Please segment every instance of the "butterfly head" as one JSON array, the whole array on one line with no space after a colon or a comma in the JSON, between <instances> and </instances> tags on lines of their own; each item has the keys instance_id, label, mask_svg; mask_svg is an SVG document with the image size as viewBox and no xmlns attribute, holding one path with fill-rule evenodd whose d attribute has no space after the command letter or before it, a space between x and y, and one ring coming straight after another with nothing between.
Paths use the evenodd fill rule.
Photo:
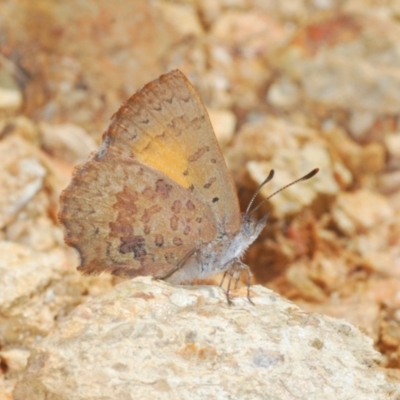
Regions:
<instances>
[{"instance_id":1,"label":"butterfly head","mask_svg":"<svg viewBox=\"0 0 400 400\"><path fill-rule=\"evenodd\" d=\"M261 219L257 221L251 218L250 214L246 213L242 215L241 233L243 238L247 238L250 245L258 237L266 225L267 220L270 214L267 214Z\"/></svg>"}]
</instances>

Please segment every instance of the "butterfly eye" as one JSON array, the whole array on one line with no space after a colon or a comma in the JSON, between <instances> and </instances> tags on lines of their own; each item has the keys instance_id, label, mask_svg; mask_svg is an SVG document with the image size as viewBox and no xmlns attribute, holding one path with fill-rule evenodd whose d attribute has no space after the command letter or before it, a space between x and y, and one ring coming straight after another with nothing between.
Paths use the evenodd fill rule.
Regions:
<instances>
[{"instance_id":1,"label":"butterfly eye","mask_svg":"<svg viewBox=\"0 0 400 400\"><path fill-rule=\"evenodd\" d=\"M254 232L254 226L251 222L250 220L245 221L245 222L243 226L245 232L247 236L252 236L252 235Z\"/></svg>"},{"instance_id":2,"label":"butterfly eye","mask_svg":"<svg viewBox=\"0 0 400 400\"><path fill-rule=\"evenodd\" d=\"M257 222L253 221L248 214L245 214L243 217L242 224L242 228L246 236L250 237L253 236L256 230L256 228Z\"/></svg>"},{"instance_id":3,"label":"butterfly eye","mask_svg":"<svg viewBox=\"0 0 400 400\"><path fill-rule=\"evenodd\" d=\"M265 226L268 218L269 217L269 213L267 213L261 220L257 221L252 220L249 214L244 214L242 220L242 230L243 228L245 234L249 237L254 235L258 236Z\"/></svg>"}]
</instances>

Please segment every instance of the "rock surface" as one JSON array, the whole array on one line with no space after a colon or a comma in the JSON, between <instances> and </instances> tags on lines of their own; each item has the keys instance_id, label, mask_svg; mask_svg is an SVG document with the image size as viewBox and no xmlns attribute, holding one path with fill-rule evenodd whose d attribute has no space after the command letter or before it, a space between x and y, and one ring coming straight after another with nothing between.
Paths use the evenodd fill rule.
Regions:
<instances>
[{"instance_id":1,"label":"rock surface","mask_svg":"<svg viewBox=\"0 0 400 400\"><path fill-rule=\"evenodd\" d=\"M206 398L231 399L371 399L395 399L400 393L400 387L387 382L384 372L375 365L381 357L372 347L372 340L347 322L316 314L307 314L292 303L263 287L255 286L251 288L254 306L247 301L244 290L235 297L233 306L228 306L223 290L212 286L175 287L147 278L138 278L118 285L108 293L80 306L51 334L41 342L33 352L25 376L16 386L14 394L16 400L63 399L202 399Z\"/></svg>"}]
</instances>

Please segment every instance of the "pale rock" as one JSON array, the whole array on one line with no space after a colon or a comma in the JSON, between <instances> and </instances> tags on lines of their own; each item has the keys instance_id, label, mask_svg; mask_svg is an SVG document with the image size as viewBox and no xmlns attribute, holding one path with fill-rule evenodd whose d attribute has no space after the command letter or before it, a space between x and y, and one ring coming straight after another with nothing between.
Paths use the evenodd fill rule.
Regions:
<instances>
[{"instance_id":1,"label":"pale rock","mask_svg":"<svg viewBox=\"0 0 400 400\"><path fill-rule=\"evenodd\" d=\"M228 306L223 290L213 286L174 287L146 276L120 284L108 293L79 307L47 337L38 344L29 360L27 371L14 390L14 400L63 399L200 399L260 399L271 398L305 400L322 398L326 400L349 399L374 400L384 398L394 400L400 393L400 387L388 381L383 371L375 365L381 360L380 354L372 348L372 340L347 322L316 314L307 314L292 303L263 287L257 286L251 288L253 305L248 302L244 291L233 299L234 305Z\"/></svg>"},{"instance_id":2,"label":"pale rock","mask_svg":"<svg viewBox=\"0 0 400 400\"><path fill-rule=\"evenodd\" d=\"M2 163L2 167L0 173L0 228L6 226L18 213L42 188L46 174L46 170L39 159L37 150L22 138L15 135L10 135L0 142L0 159Z\"/></svg>"},{"instance_id":3,"label":"pale rock","mask_svg":"<svg viewBox=\"0 0 400 400\"><path fill-rule=\"evenodd\" d=\"M222 11L223 5L221 2L213 0L199 0L201 1L196 1L196 6L199 10L202 16L203 23L208 27L218 18L220 17Z\"/></svg>"},{"instance_id":4,"label":"pale rock","mask_svg":"<svg viewBox=\"0 0 400 400\"><path fill-rule=\"evenodd\" d=\"M400 212L400 190L396 190L398 191L396 191L388 196L388 199L389 203L393 209L394 210L398 213ZM396 185L399 185L399 189L400 189L400 172L393 177L395 179Z\"/></svg>"},{"instance_id":5,"label":"pale rock","mask_svg":"<svg viewBox=\"0 0 400 400\"><path fill-rule=\"evenodd\" d=\"M309 273L309 265L303 261L299 261L291 264L290 268L285 272L285 277L292 287L297 289L301 294L301 296L313 302L324 303L326 298L326 295L323 289L315 282L310 278Z\"/></svg>"},{"instance_id":6,"label":"pale rock","mask_svg":"<svg viewBox=\"0 0 400 400\"><path fill-rule=\"evenodd\" d=\"M20 344L37 335L45 335L54 325L53 304L43 305L44 290L51 282L53 274L53 265L60 265L64 262L60 253L42 252L36 252L12 242L1 241L0 246L0 332L0 345L16 343Z\"/></svg>"},{"instance_id":7,"label":"pale rock","mask_svg":"<svg viewBox=\"0 0 400 400\"><path fill-rule=\"evenodd\" d=\"M400 56L398 41L400 30L398 24L392 19L380 20L374 16L351 14L343 14L347 17L340 16L331 18L339 25L343 24L343 31L347 33L341 37L335 32L335 28L325 23L326 35L330 34L338 39L326 44L314 42L315 47L310 46L311 41L301 40L302 35L310 35L307 31L312 23L305 28L294 41L294 45L289 47L282 61L291 77L295 77L303 87L306 98L310 101L324 104L329 107L339 108L358 113L357 121L353 121L353 128L356 135L361 134L370 123L370 118L361 115L397 114L400 102L400 75L398 67Z\"/></svg>"},{"instance_id":8,"label":"pale rock","mask_svg":"<svg viewBox=\"0 0 400 400\"><path fill-rule=\"evenodd\" d=\"M329 143L331 148L337 152L342 163L344 163L353 175L358 174L362 171L363 166L364 162L363 153L363 147L352 139L343 129L337 126L332 126L331 129L327 129L324 131L324 135Z\"/></svg>"},{"instance_id":9,"label":"pale rock","mask_svg":"<svg viewBox=\"0 0 400 400\"><path fill-rule=\"evenodd\" d=\"M276 6L277 10L282 17L281 18L285 20L287 19L291 20L292 19L296 20L300 18L304 18L304 14L307 13L307 8L303 0L293 0L289 2L277 2L271 1L269 2L261 0L258 0L259 6L264 8L265 6L269 8Z\"/></svg>"},{"instance_id":10,"label":"pale rock","mask_svg":"<svg viewBox=\"0 0 400 400\"><path fill-rule=\"evenodd\" d=\"M33 216L33 211L29 210L27 212L23 212L19 214L17 219L7 226L5 231L7 240L15 242L29 247L33 250L40 251L38 252L51 250L63 243L63 233L60 227L55 225L53 220L52 220L47 216ZM29 205L35 204L37 201L32 201ZM40 200L42 200L43 196L40 196Z\"/></svg>"},{"instance_id":11,"label":"pale rock","mask_svg":"<svg viewBox=\"0 0 400 400\"><path fill-rule=\"evenodd\" d=\"M345 234L346 236L350 237L356 234L356 229L355 225L350 217L345 211L340 208L336 208L331 211L332 218L333 220L339 228L341 232Z\"/></svg>"},{"instance_id":12,"label":"pale rock","mask_svg":"<svg viewBox=\"0 0 400 400\"><path fill-rule=\"evenodd\" d=\"M373 271L380 275L400 278L400 237L398 233L400 225L400 215L396 215L394 209L389 205L392 210L392 217L383 220L379 222L366 232L357 234L351 241L351 245L357 252L368 264L368 269Z\"/></svg>"},{"instance_id":13,"label":"pale rock","mask_svg":"<svg viewBox=\"0 0 400 400\"><path fill-rule=\"evenodd\" d=\"M87 160L90 153L96 150L98 146L92 137L89 136L85 130L78 126L73 124L66 124L54 125L43 122L39 125L40 129L42 146L49 153L53 156L73 164L81 163Z\"/></svg>"},{"instance_id":14,"label":"pale rock","mask_svg":"<svg viewBox=\"0 0 400 400\"><path fill-rule=\"evenodd\" d=\"M356 110L351 113L349 124L349 128L351 135L354 139L359 141L363 139L366 132L371 129L375 121L376 117L371 111L362 111Z\"/></svg>"},{"instance_id":15,"label":"pale rock","mask_svg":"<svg viewBox=\"0 0 400 400\"><path fill-rule=\"evenodd\" d=\"M35 144L39 143L38 136L39 138L39 131L36 124L30 119L22 115L20 115L3 121L2 120L2 124L0 136L4 139L7 135L17 135L19 136L31 144Z\"/></svg>"},{"instance_id":16,"label":"pale rock","mask_svg":"<svg viewBox=\"0 0 400 400\"><path fill-rule=\"evenodd\" d=\"M330 105L341 106L346 105L354 109L361 109L376 113L396 113L400 99L400 74L395 70L384 70L355 57L337 56L331 53L321 53L314 59L297 63L296 68L304 85L307 97L311 100L324 102Z\"/></svg>"},{"instance_id":17,"label":"pale rock","mask_svg":"<svg viewBox=\"0 0 400 400\"><path fill-rule=\"evenodd\" d=\"M299 88L291 80L286 77L284 77L275 81L270 87L267 95L267 99L273 106L286 109L296 106L300 99L300 95Z\"/></svg>"},{"instance_id":18,"label":"pale rock","mask_svg":"<svg viewBox=\"0 0 400 400\"><path fill-rule=\"evenodd\" d=\"M192 5L186 4L181 4L173 3L165 1L160 1L156 3L164 18L167 23L174 27L180 34L184 36L188 35L197 37L204 34L203 29L195 9Z\"/></svg>"},{"instance_id":19,"label":"pale rock","mask_svg":"<svg viewBox=\"0 0 400 400\"><path fill-rule=\"evenodd\" d=\"M388 157L388 166L391 170L400 168L400 132L395 133L391 133L384 136L384 144Z\"/></svg>"},{"instance_id":20,"label":"pale rock","mask_svg":"<svg viewBox=\"0 0 400 400\"><path fill-rule=\"evenodd\" d=\"M0 239L14 241L40 251L50 250L54 248L60 243L57 232L61 229L54 224L54 213L59 194L56 187L60 187L60 178L54 174L55 169L51 167L50 158L35 146L18 134L19 130L17 125L12 133L0 141L0 157L2 164L0 171L0 226L3 234Z\"/></svg>"},{"instance_id":21,"label":"pale rock","mask_svg":"<svg viewBox=\"0 0 400 400\"><path fill-rule=\"evenodd\" d=\"M12 72L12 63L1 54L0 55L0 110L7 111L13 111L21 107L23 102L23 97L22 93L20 89L16 83ZM9 65L8 72L4 67L5 63Z\"/></svg>"},{"instance_id":22,"label":"pale rock","mask_svg":"<svg viewBox=\"0 0 400 400\"><path fill-rule=\"evenodd\" d=\"M337 182L340 186L343 189L348 187L353 181L353 177L350 171L340 162L337 161L333 163L333 172Z\"/></svg>"},{"instance_id":23,"label":"pale rock","mask_svg":"<svg viewBox=\"0 0 400 400\"><path fill-rule=\"evenodd\" d=\"M377 322L379 319L380 307L378 302L370 297L365 295L365 293L356 293L349 297L338 296L332 295L329 299L325 299L324 302L307 302L303 300L296 301L296 304L306 311L311 313L312 312L323 313L332 317L335 318L345 319L359 328L372 339L373 337L375 344L379 339L379 326Z\"/></svg>"},{"instance_id":24,"label":"pale rock","mask_svg":"<svg viewBox=\"0 0 400 400\"><path fill-rule=\"evenodd\" d=\"M211 109L207 109L215 134L218 140L221 145L225 145L230 142L233 136L235 130L236 122L236 117L231 111L227 110Z\"/></svg>"},{"instance_id":25,"label":"pale rock","mask_svg":"<svg viewBox=\"0 0 400 400\"><path fill-rule=\"evenodd\" d=\"M399 268L393 268L399 263L396 263L396 259L388 252L384 250L380 252L374 251L367 248L364 248L362 252L360 250L360 253L363 257L368 263L369 268L373 271L378 274L389 274L392 276L397 276L399 279ZM370 242L367 243L370 244Z\"/></svg>"},{"instance_id":26,"label":"pale rock","mask_svg":"<svg viewBox=\"0 0 400 400\"><path fill-rule=\"evenodd\" d=\"M371 142L363 147L363 160L364 162L362 166L362 170L365 174L369 173L370 174L374 174L382 172L385 170L386 162L386 153L384 147L381 143L375 142Z\"/></svg>"},{"instance_id":27,"label":"pale rock","mask_svg":"<svg viewBox=\"0 0 400 400\"><path fill-rule=\"evenodd\" d=\"M322 10L327 10L332 8L337 5L336 4L333 0L313 0L312 2L315 7Z\"/></svg>"},{"instance_id":28,"label":"pale rock","mask_svg":"<svg viewBox=\"0 0 400 400\"><path fill-rule=\"evenodd\" d=\"M22 95L20 91L14 89L0 88L0 109L7 110L11 110L18 109L22 104Z\"/></svg>"},{"instance_id":29,"label":"pale rock","mask_svg":"<svg viewBox=\"0 0 400 400\"><path fill-rule=\"evenodd\" d=\"M337 196L336 203L332 211L334 219L341 230L347 234L362 233L384 222L390 221L394 216L394 212L386 198L379 194L363 189L353 192L342 192Z\"/></svg>"},{"instance_id":30,"label":"pale rock","mask_svg":"<svg viewBox=\"0 0 400 400\"><path fill-rule=\"evenodd\" d=\"M265 63L256 55L250 55L246 53L242 53L238 47L230 40L218 40L212 37L207 48L207 61L203 65L205 78L198 79L200 83L207 82L207 95L204 99L210 107L221 109L227 109L225 108L240 110L241 116L247 110L253 110L260 106L260 99L259 90L270 77L271 71L265 69Z\"/></svg>"},{"instance_id":31,"label":"pale rock","mask_svg":"<svg viewBox=\"0 0 400 400\"><path fill-rule=\"evenodd\" d=\"M18 372L22 371L26 368L28 359L30 355L30 351L22 349L18 349L14 348L16 349L12 349L0 351L0 359L6 364L8 369L13 372Z\"/></svg>"},{"instance_id":32,"label":"pale rock","mask_svg":"<svg viewBox=\"0 0 400 400\"><path fill-rule=\"evenodd\" d=\"M334 150L339 154L342 161L353 175L361 178L369 174L375 174L384 170L386 161L385 159L386 155L384 147L381 143L373 142L363 146L360 145L356 142L341 128L336 127L331 130L325 131L324 133Z\"/></svg>"},{"instance_id":33,"label":"pale rock","mask_svg":"<svg viewBox=\"0 0 400 400\"><path fill-rule=\"evenodd\" d=\"M365 17L372 16L374 19L381 20L389 25L397 15L399 10L399 5L396 1L388 3L371 1L365 2L365 0L351 0L343 4L342 10L347 13L364 15ZM380 36L385 37L385 34ZM385 32L386 34L389 32Z\"/></svg>"},{"instance_id":34,"label":"pale rock","mask_svg":"<svg viewBox=\"0 0 400 400\"><path fill-rule=\"evenodd\" d=\"M13 398L12 392L17 380L14 378L10 379L6 379L4 375L2 373L0 376L0 400L14 400L14 396Z\"/></svg>"},{"instance_id":35,"label":"pale rock","mask_svg":"<svg viewBox=\"0 0 400 400\"><path fill-rule=\"evenodd\" d=\"M237 134L234 139L233 144L225 153L227 157L231 159L230 162L240 174L243 170L243 165L248 161L261 161L270 160L281 155L285 158L285 162L291 161L294 153L300 150L301 144L310 141L321 143L317 137L317 133L313 130L278 118L261 116L256 116L241 126ZM290 153L290 157L286 158L288 153Z\"/></svg>"},{"instance_id":36,"label":"pale rock","mask_svg":"<svg viewBox=\"0 0 400 400\"><path fill-rule=\"evenodd\" d=\"M210 46L210 55L212 59L216 65L230 66L232 67L234 62L234 58L229 48L220 44L216 43L212 43ZM229 89L229 84L228 80L224 77L217 76L215 77L216 85L216 89L225 90Z\"/></svg>"},{"instance_id":37,"label":"pale rock","mask_svg":"<svg viewBox=\"0 0 400 400\"><path fill-rule=\"evenodd\" d=\"M272 18L268 13L260 11L254 11L230 10L223 13L214 23L211 28L210 33L213 37L231 47L236 48L243 55L247 57L251 57L277 48L282 45L289 35L277 21Z\"/></svg>"}]
</instances>

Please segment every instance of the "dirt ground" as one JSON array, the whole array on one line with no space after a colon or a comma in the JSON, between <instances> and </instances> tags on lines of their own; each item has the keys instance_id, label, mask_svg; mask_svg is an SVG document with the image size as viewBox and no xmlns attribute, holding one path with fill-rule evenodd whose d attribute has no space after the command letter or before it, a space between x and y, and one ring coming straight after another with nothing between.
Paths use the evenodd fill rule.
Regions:
<instances>
[{"instance_id":1,"label":"dirt ground","mask_svg":"<svg viewBox=\"0 0 400 400\"><path fill-rule=\"evenodd\" d=\"M318 166L320 173L307 183L300 183L273 197L258 210L259 217L270 211L268 226L243 260L252 268L254 282L265 285L307 310L343 318L357 326L374 340L376 349L384 355L384 366L396 380L400 377L400 118L400 1L261 0L104 1L3 0L0 5L0 309L0 400L12 398L12 389L24 369L32 348L79 304L110 289L118 280L109 276L85 277L77 273L78 255L63 242L63 230L57 219L60 192L68 185L74 165L84 162L92 151L96 150L109 120L120 104L146 83L178 67L195 86L205 104L237 188L243 211L257 188L273 167L275 179L263 188L255 203Z\"/></svg>"}]
</instances>

